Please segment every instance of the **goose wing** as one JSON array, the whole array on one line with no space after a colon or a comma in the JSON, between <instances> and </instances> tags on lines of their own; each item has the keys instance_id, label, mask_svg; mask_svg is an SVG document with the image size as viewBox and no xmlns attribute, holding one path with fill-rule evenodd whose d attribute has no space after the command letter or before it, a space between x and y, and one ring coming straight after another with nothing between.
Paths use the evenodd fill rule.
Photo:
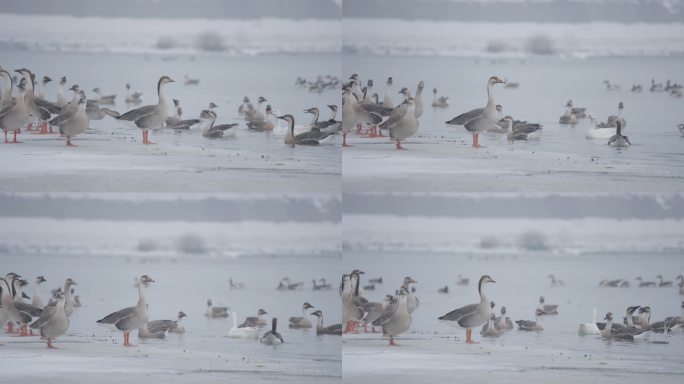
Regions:
<instances>
[{"instance_id":1,"label":"goose wing","mask_svg":"<svg viewBox=\"0 0 684 384\"><path fill-rule=\"evenodd\" d=\"M41 315L44 309L36 307L30 304L22 302L14 302L14 304L15 308L21 312L25 313L32 317L37 317Z\"/></svg>"},{"instance_id":2,"label":"goose wing","mask_svg":"<svg viewBox=\"0 0 684 384\"><path fill-rule=\"evenodd\" d=\"M400 120L404 118L408 110L407 104L402 104L393 110L393 112L387 120L380 125L380 129L387 130L385 129L390 129L396 125Z\"/></svg>"},{"instance_id":3,"label":"goose wing","mask_svg":"<svg viewBox=\"0 0 684 384\"><path fill-rule=\"evenodd\" d=\"M63 124L64 123L72 116L76 113L76 112L77 111L64 109L59 115L49 121L48 124L52 126L58 126Z\"/></svg>"},{"instance_id":4,"label":"goose wing","mask_svg":"<svg viewBox=\"0 0 684 384\"><path fill-rule=\"evenodd\" d=\"M368 103L363 103L358 106L365 111L370 113L374 113L381 116L390 116L393 112L393 108L389 108L384 106L380 104Z\"/></svg>"},{"instance_id":5,"label":"goose wing","mask_svg":"<svg viewBox=\"0 0 684 384\"><path fill-rule=\"evenodd\" d=\"M399 306L398 302L397 302L387 305L387 306L381 315L374 321L372 323L373 326L380 326L382 325L394 316L398 310Z\"/></svg>"},{"instance_id":6,"label":"goose wing","mask_svg":"<svg viewBox=\"0 0 684 384\"><path fill-rule=\"evenodd\" d=\"M132 110L127 112L120 116L116 119L127 121L136 121L142 117L152 114L155 112L157 105L147 105Z\"/></svg>"},{"instance_id":7,"label":"goose wing","mask_svg":"<svg viewBox=\"0 0 684 384\"><path fill-rule=\"evenodd\" d=\"M128 307L112 313L101 319L97 321L97 323L104 324L115 324L120 320L127 317L131 316L135 311L135 307Z\"/></svg>"},{"instance_id":8,"label":"goose wing","mask_svg":"<svg viewBox=\"0 0 684 384\"><path fill-rule=\"evenodd\" d=\"M464 125L471 120L476 118L482 115L484 111L484 108L478 108L461 114L455 117L451 120L446 122L446 124L455 125Z\"/></svg>"},{"instance_id":9,"label":"goose wing","mask_svg":"<svg viewBox=\"0 0 684 384\"><path fill-rule=\"evenodd\" d=\"M30 327L34 329L38 329L42 326L55 314L57 309L56 305L54 306L48 306L44 308L42 313L39 318L30 325Z\"/></svg>"},{"instance_id":10,"label":"goose wing","mask_svg":"<svg viewBox=\"0 0 684 384\"><path fill-rule=\"evenodd\" d=\"M36 105L37 106L41 109L45 110L46 111L50 114L58 114L61 112L62 108L55 104L43 99L39 98L35 98L34 101Z\"/></svg>"},{"instance_id":11,"label":"goose wing","mask_svg":"<svg viewBox=\"0 0 684 384\"><path fill-rule=\"evenodd\" d=\"M153 334L162 333L166 332L173 326L178 322L174 320L154 320L152 321L148 321L147 326L149 332Z\"/></svg>"},{"instance_id":12,"label":"goose wing","mask_svg":"<svg viewBox=\"0 0 684 384\"><path fill-rule=\"evenodd\" d=\"M461 319L476 312L478 308L478 304L471 304L454 310L446 314L439 318L439 320L454 321L460 322Z\"/></svg>"}]
</instances>

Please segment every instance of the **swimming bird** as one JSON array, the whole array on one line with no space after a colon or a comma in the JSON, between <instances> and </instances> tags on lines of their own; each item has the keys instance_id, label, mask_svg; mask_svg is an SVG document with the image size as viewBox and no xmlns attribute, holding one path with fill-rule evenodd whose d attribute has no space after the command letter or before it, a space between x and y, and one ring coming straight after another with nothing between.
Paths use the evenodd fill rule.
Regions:
<instances>
[{"instance_id":1,"label":"swimming bird","mask_svg":"<svg viewBox=\"0 0 684 384\"><path fill-rule=\"evenodd\" d=\"M288 128L284 143L293 148L297 145L314 146L319 145L320 141L333 134L333 132L322 131L318 129L313 129L310 131L294 135L294 131L295 121L293 116L287 113L286 115L278 116L278 119L285 120L288 124Z\"/></svg>"},{"instance_id":2,"label":"swimming bird","mask_svg":"<svg viewBox=\"0 0 684 384\"><path fill-rule=\"evenodd\" d=\"M241 105L239 106L238 111L239 115L246 115L248 111L250 111L254 110L254 108L249 99L247 96L245 96Z\"/></svg>"},{"instance_id":3,"label":"swimming bird","mask_svg":"<svg viewBox=\"0 0 684 384\"><path fill-rule=\"evenodd\" d=\"M318 318L316 329L317 336L318 335L326 334L331 335L342 335L342 324L335 324L327 326L323 326L323 314L321 310L317 310L310 314Z\"/></svg>"},{"instance_id":4,"label":"swimming bird","mask_svg":"<svg viewBox=\"0 0 684 384\"><path fill-rule=\"evenodd\" d=\"M272 320L272 327L270 331L268 331L261 337L260 342L264 344L273 345L284 343L284 340L281 334L277 332L276 327L277 329L277 318L274 317Z\"/></svg>"},{"instance_id":5,"label":"swimming bird","mask_svg":"<svg viewBox=\"0 0 684 384\"><path fill-rule=\"evenodd\" d=\"M193 79L189 78L187 74L184 77L184 85L189 86L195 86L199 84L199 79Z\"/></svg>"},{"instance_id":6,"label":"swimming bird","mask_svg":"<svg viewBox=\"0 0 684 384\"><path fill-rule=\"evenodd\" d=\"M168 117L165 122L167 128L176 129L190 129L191 126L200 123L200 119L182 119L182 108L178 99L172 99L176 112L174 116Z\"/></svg>"},{"instance_id":7,"label":"swimming bird","mask_svg":"<svg viewBox=\"0 0 684 384\"><path fill-rule=\"evenodd\" d=\"M632 327L624 327L616 330L613 326L613 314L609 311L604 318L607 322L605 327L602 332L602 336L605 338L616 339L620 340L633 341L635 340L635 336L639 335L645 332L645 330Z\"/></svg>"},{"instance_id":8,"label":"swimming bird","mask_svg":"<svg viewBox=\"0 0 684 384\"><path fill-rule=\"evenodd\" d=\"M622 128L625 129L626 127L626 120L622 117L622 112L624 108L624 104L623 102L619 102L618 107L618 114L616 115L610 115L608 118L606 123L603 123L599 124L599 128L611 128L616 127L616 121L620 120L622 124Z\"/></svg>"},{"instance_id":9,"label":"swimming bird","mask_svg":"<svg viewBox=\"0 0 684 384\"><path fill-rule=\"evenodd\" d=\"M240 325L240 327L251 326L261 327L266 325L268 324L267 320L262 318L263 314L264 315L268 313L264 310L260 308L257 313L257 316L253 317L247 317L244 322Z\"/></svg>"},{"instance_id":10,"label":"swimming bird","mask_svg":"<svg viewBox=\"0 0 684 384\"><path fill-rule=\"evenodd\" d=\"M141 104L143 100L141 99L142 93L140 92L135 92L131 93L131 86L127 82L126 86L127 94L125 98L125 103L128 104L137 105Z\"/></svg>"},{"instance_id":11,"label":"swimming bird","mask_svg":"<svg viewBox=\"0 0 684 384\"><path fill-rule=\"evenodd\" d=\"M202 137L216 139L214 138L221 138L231 136L235 136L235 131L234 127L238 125L237 123L230 124L226 124L214 125L217 115L214 111L210 110L203 110L200 115L200 120L202 120L205 126L202 131Z\"/></svg>"},{"instance_id":12,"label":"swimming bird","mask_svg":"<svg viewBox=\"0 0 684 384\"><path fill-rule=\"evenodd\" d=\"M66 143L67 146L77 146L71 143L72 138L77 135L84 132L88 127L88 118L86 114L86 102L84 98L80 98L76 110L69 109L59 115L53 119L49 121L49 124L53 126L59 126L59 132L67 138Z\"/></svg>"},{"instance_id":13,"label":"swimming bird","mask_svg":"<svg viewBox=\"0 0 684 384\"><path fill-rule=\"evenodd\" d=\"M460 125L464 126L466 130L472 133L473 137L473 142L472 146L475 148L480 148L479 142L478 140L480 131L483 131L490 127L499 120L499 114L496 109L496 104L493 97L493 88L496 84L505 83L505 81L496 76L493 76L488 79L487 86L487 92L488 100L486 106L483 108L478 108L464 113L447 122L447 124L454 125Z\"/></svg>"},{"instance_id":14,"label":"swimming bird","mask_svg":"<svg viewBox=\"0 0 684 384\"><path fill-rule=\"evenodd\" d=\"M505 306L502 306L500 311L501 315L501 316L497 318L497 323L498 328L506 330L507 329L513 329L514 327L513 323L509 317L507 315L507 310Z\"/></svg>"},{"instance_id":15,"label":"swimming bird","mask_svg":"<svg viewBox=\"0 0 684 384\"><path fill-rule=\"evenodd\" d=\"M596 322L597 314L597 310L594 308L592 311L592 321L588 323L580 323L578 329L578 334L581 336L593 335L597 335L602 334Z\"/></svg>"},{"instance_id":16,"label":"swimming bird","mask_svg":"<svg viewBox=\"0 0 684 384\"><path fill-rule=\"evenodd\" d=\"M658 275L655 277L659 279L658 287L672 287L673 283L670 281L664 281L662 275Z\"/></svg>"},{"instance_id":17,"label":"swimming bird","mask_svg":"<svg viewBox=\"0 0 684 384\"><path fill-rule=\"evenodd\" d=\"M635 280L639 282L638 286L641 287L655 287L656 285L656 283L651 281L643 281L642 277L640 276L635 279Z\"/></svg>"},{"instance_id":18,"label":"swimming bird","mask_svg":"<svg viewBox=\"0 0 684 384\"><path fill-rule=\"evenodd\" d=\"M678 275L677 278L681 281L678 283L679 289L679 293L680 295L684 295L684 275Z\"/></svg>"},{"instance_id":19,"label":"swimming bird","mask_svg":"<svg viewBox=\"0 0 684 384\"><path fill-rule=\"evenodd\" d=\"M138 337L143 338L164 339L176 320L152 320L147 322L138 328Z\"/></svg>"},{"instance_id":20,"label":"swimming bird","mask_svg":"<svg viewBox=\"0 0 684 384\"><path fill-rule=\"evenodd\" d=\"M457 279L456 281L456 285L461 286L465 286L469 285L469 278L465 278L460 275L462 274L459 274Z\"/></svg>"},{"instance_id":21,"label":"swimming bird","mask_svg":"<svg viewBox=\"0 0 684 384\"><path fill-rule=\"evenodd\" d=\"M445 108L449 106L448 99L448 97L442 96L437 97L437 89L433 87L433 98L432 107L437 108Z\"/></svg>"},{"instance_id":22,"label":"swimming bird","mask_svg":"<svg viewBox=\"0 0 684 384\"><path fill-rule=\"evenodd\" d=\"M46 307L38 319L29 326L33 329L39 329L41 337L47 338L47 348L51 349L55 348L52 343L54 339L65 334L70 325L70 321L65 312L65 298L63 294L58 295L56 306Z\"/></svg>"},{"instance_id":23,"label":"swimming bird","mask_svg":"<svg viewBox=\"0 0 684 384\"><path fill-rule=\"evenodd\" d=\"M124 337L124 346L127 347L133 346L128 339L131 331L139 328L148 322L148 310L144 295L143 288L149 284L155 281L147 275L142 275L139 279L138 289L139 297L138 302L136 306L128 307L112 313L97 321L97 323L107 326L113 326L118 330L123 331Z\"/></svg>"},{"instance_id":24,"label":"swimming bird","mask_svg":"<svg viewBox=\"0 0 684 384\"><path fill-rule=\"evenodd\" d=\"M516 141L528 141L528 134L523 132L515 132L513 128L513 120L510 116L506 116L503 120L507 125L506 136L507 134L507 139L510 143L514 143Z\"/></svg>"},{"instance_id":25,"label":"swimming bird","mask_svg":"<svg viewBox=\"0 0 684 384\"><path fill-rule=\"evenodd\" d=\"M403 150L407 149L401 146L401 141L414 135L418 131L419 123L415 114L415 100L411 98L403 103L392 111L390 117L379 126L381 130L390 130L390 138L396 140L396 150Z\"/></svg>"},{"instance_id":26,"label":"swimming bird","mask_svg":"<svg viewBox=\"0 0 684 384\"><path fill-rule=\"evenodd\" d=\"M485 337L489 337L493 338L498 337L502 334L502 330L498 328L498 327L495 321L496 318L494 313L491 313L490 317L487 323L484 324L481 330L480 334Z\"/></svg>"},{"instance_id":27,"label":"swimming bird","mask_svg":"<svg viewBox=\"0 0 684 384\"><path fill-rule=\"evenodd\" d=\"M232 278L229 278L229 286L231 290L237 290L244 289L245 287L243 283L238 282L234 282Z\"/></svg>"},{"instance_id":28,"label":"swimming bird","mask_svg":"<svg viewBox=\"0 0 684 384\"><path fill-rule=\"evenodd\" d=\"M314 308L310 303L306 302L302 305L302 317L289 317L289 328L311 328L312 324L310 320L307 315L306 311L311 308Z\"/></svg>"},{"instance_id":29,"label":"swimming bird","mask_svg":"<svg viewBox=\"0 0 684 384\"><path fill-rule=\"evenodd\" d=\"M489 275L483 275L480 279L478 285L478 290L480 297L480 302L476 304L471 304L454 310L439 318L439 320L447 321L450 325L457 325L466 329L466 343L475 343L472 339L472 328L477 327L485 323L489 318L491 313L490 302L482 290L484 284L489 283L496 283Z\"/></svg>"},{"instance_id":30,"label":"swimming bird","mask_svg":"<svg viewBox=\"0 0 684 384\"><path fill-rule=\"evenodd\" d=\"M537 309L537 312L539 312L539 315L557 315L558 313L558 305L545 304L545 300L544 296L540 296L539 301L539 305Z\"/></svg>"},{"instance_id":31,"label":"swimming bird","mask_svg":"<svg viewBox=\"0 0 684 384\"><path fill-rule=\"evenodd\" d=\"M620 120L616 120L616 134L609 139L608 144L610 146L621 148L631 146L631 142L629 140L628 136L622 134L622 124Z\"/></svg>"},{"instance_id":32,"label":"swimming bird","mask_svg":"<svg viewBox=\"0 0 684 384\"><path fill-rule=\"evenodd\" d=\"M617 131L613 123L613 127L597 127L596 120L592 114L588 114L588 116L590 123L586 136L587 139L609 139L615 135Z\"/></svg>"},{"instance_id":33,"label":"swimming bird","mask_svg":"<svg viewBox=\"0 0 684 384\"><path fill-rule=\"evenodd\" d=\"M650 306L641 306L638 308L639 314L636 320L636 324L632 325L637 326L643 329L647 328L650 322L651 311L652 311ZM630 324L630 319L627 319L627 322L629 326ZM628 316L629 317L632 315Z\"/></svg>"},{"instance_id":34,"label":"swimming bird","mask_svg":"<svg viewBox=\"0 0 684 384\"><path fill-rule=\"evenodd\" d=\"M517 320L514 322L518 325L518 329L524 331L543 331L544 329L539 316L539 311L536 311L536 321L524 320Z\"/></svg>"},{"instance_id":35,"label":"swimming bird","mask_svg":"<svg viewBox=\"0 0 684 384\"><path fill-rule=\"evenodd\" d=\"M228 333L228 337L234 338L257 339L259 338L260 332L259 328L252 326L237 326L237 316L238 316L236 312L230 312L230 317L232 317L233 323L232 327Z\"/></svg>"},{"instance_id":36,"label":"swimming bird","mask_svg":"<svg viewBox=\"0 0 684 384\"><path fill-rule=\"evenodd\" d=\"M102 91L98 86L91 91L98 95L98 97L96 100L99 104L106 105L114 105L115 103L116 95L102 95Z\"/></svg>"},{"instance_id":37,"label":"swimming bird","mask_svg":"<svg viewBox=\"0 0 684 384\"><path fill-rule=\"evenodd\" d=\"M44 277L44 276L41 275L36 278L34 284L35 284L34 289L33 297L32 298L32 305L35 307L39 308L43 308L44 307L44 303L41 296L40 297L39 290L40 284L47 281Z\"/></svg>"},{"instance_id":38,"label":"swimming bird","mask_svg":"<svg viewBox=\"0 0 684 384\"><path fill-rule=\"evenodd\" d=\"M554 274L550 274L546 277L551 279L551 286L565 286L564 281L561 280L556 278Z\"/></svg>"},{"instance_id":39,"label":"swimming bird","mask_svg":"<svg viewBox=\"0 0 684 384\"><path fill-rule=\"evenodd\" d=\"M572 112L572 102L568 101L565 106L566 108L564 114L560 116L559 123L562 124L569 124L573 125L577 123L577 119L576 115Z\"/></svg>"},{"instance_id":40,"label":"swimming bird","mask_svg":"<svg viewBox=\"0 0 684 384\"><path fill-rule=\"evenodd\" d=\"M383 336L389 336L389 346L399 346L394 341L394 337L395 337L407 331L410 327L412 320L411 315L408 311L406 306L407 292L405 289L401 289L398 294L395 300L387 305L380 317L373 321L372 326L382 326Z\"/></svg>"},{"instance_id":41,"label":"swimming bird","mask_svg":"<svg viewBox=\"0 0 684 384\"><path fill-rule=\"evenodd\" d=\"M134 109L116 118L132 127L136 127L142 129L143 140L142 143L146 145L153 144L148 137L148 129L161 128L163 124L168 116L167 109L167 103L164 91L165 85L175 81L167 76L161 76L158 81L157 89L158 93L158 103L155 105L147 105Z\"/></svg>"},{"instance_id":42,"label":"swimming bird","mask_svg":"<svg viewBox=\"0 0 684 384\"><path fill-rule=\"evenodd\" d=\"M207 308L205 312L205 316L207 317L214 318L223 318L228 317L228 307L214 307L212 304L212 300L208 298L207 303Z\"/></svg>"},{"instance_id":43,"label":"swimming bird","mask_svg":"<svg viewBox=\"0 0 684 384\"><path fill-rule=\"evenodd\" d=\"M168 332L175 333L185 333L186 331L184 327L181 323L182 318L187 317L187 316L183 311L179 311L176 320L169 329Z\"/></svg>"},{"instance_id":44,"label":"swimming bird","mask_svg":"<svg viewBox=\"0 0 684 384\"><path fill-rule=\"evenodd\" d=\"M320 278L317 282L314 278L313 283L313 290L330 290L332 289L332 285L328 283L327 283L325 278Z\"/></svg>"}]
</instances>

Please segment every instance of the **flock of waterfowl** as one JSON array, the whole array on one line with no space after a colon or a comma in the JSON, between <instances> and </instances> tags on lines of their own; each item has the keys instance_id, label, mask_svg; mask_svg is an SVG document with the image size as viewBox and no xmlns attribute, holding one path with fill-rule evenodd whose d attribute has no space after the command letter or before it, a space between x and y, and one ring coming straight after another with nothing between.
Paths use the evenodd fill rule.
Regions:
<instances>
[{"instance_id":1,"label":"flock of waterfowl","mask_svg":"<svg viewBox=\"0 0 684 384\"><path fill-rule=\"evenodd\" d=\"M7 325L7 332L19 336L34 336L33 329L39 330L39 336L47 341L47 348L54 348L53 341L67 332L70 325L70 317L81 304L78 296L74 294L74 287L78 284L71 278L66 279L63 291L61 287L52 291L52 297L46 305L42 299L40 285L47 281L42 275L36 278L32 298L23 291L29 283L13 271L0 279L0 328ZM145 296L145 289L155 281L149 275L143 275L134 281L138 291L138 300L136 304L113 312L95 322L100 325L123 333L123 343L125 347L133 346L130 340L130 333L136 331L140 339L150 338L163 339L169 333L184 334L186 330L182 323L182 319L187 316L183 311L179 311L175 320L149 320L148 305ZM263 344L273 345L283 343L284 339L277 329L278 317L273 317L270 322L263 316L269 314L263 309L258 309L256 316L246 317L241 323L236 312L228 307L214 306L210 298L204 314L208 319L232 318L232 327L228 331L226 336L231 338L254 339ZM324 325L324 312L306 301L301 308L301 316L289 317L288 327L295 329L308 329L315 328L317 335L342 335L342 324ZM244 285L231 282L231 289L243 289ZM262 334L261 328L271 324L271 328Z\"/></svg>"},{"instance_id":2,"label":"flock of waterfowl","mask_svg":"<svg viewBox=\"0 0 684 384\"><path fill-rule=\"evenodd\" d=\"M35 75L28 69L24 68L14 71L22 75L20 80L0 67L0 77L3 81L0 102L0 129L4 131L6 144L22 143L16 137L24 130L33 131L34 125L40 128L35 134L62 134L68 146L76 146L71 142L74 137L86 131L91 120L100 120L108 116L123 124L142 131L142 144L154 144L149 137L149 130L170 129L177 132L188 131L195 126L199 127L203 136L210 139L234 136L238 123L215 124L218 117L215 103L211 102L207 109L201 111L197 119L184 119L179 99L167 99L166 86L175 81L168 76L161 76L157 83L157 103L140 106L143 94L131 91L130 85L126 84L127 93L125 100L127 107L136 107L123 114L103 106L115 104L116 95L103 95L100 88L94 88L95 99L87 99L84 91L76 83L68 89L74 93L70 100L63 94L67 80L64 76L58 86L57 98L53 101L47 99L46 88L51 80L48 76L44 77L39 88L35 87ZM265 98L260 97L255 107L246 96L239 108L239 115L244 116L249 130L261 132L273 132L278 125L278 118L288 124L285 140L286 145L317 145L338 132L342 122L336 121L337 106L329 105L331 116L327 121L318 121L320 111L315 107L305 110L314 116L310 123L297 126L291 113L276 116ZM338 86L339 80L329 77L320 77L310 86L325 89ZM185 85L196 85L199 80L185 79ZM174 110L169 110L169 101L173 102ZM13 134L13 140L9 141L8 134Z\"/></svg>"},{"instance_id":3,"label":"flock of waterfowl","mask_svg":"<svg viewBox=\"0 0 684 384\"><path fill-rule=\"evenodd\" d=\"M419 307L420 302L412 285L418 282L412 278L407 276L393 295L388 293L383 301L373 302L365 297L362 288L361 277L365 272L356 269L348 274L343 274L340 289L343 311L343 321L345 325L344 333L358 333L361 326L368 333L367 325L373 325L371 332L375 333L375 327L382 327L383 336L387 337L391 346L396 346L395 338L408 331L411 326L413 313ZM475 343L471 334L475 328L481 327L480 334L485 337L500 337L505 331L515 329L514 322L520 331L544 331L541 319L545 316L559 315L559 305L547 304L544 296L539 297L538 305L535 310L535 320L520 320L512 321L507 315L506 306L501 307L499 317L494 312L496 304L488 298L484 291L485 284L497 282L487 274L479 278L478 286L479 302L454 309L437 319L449 325L465 329L466 334L465 343ZM638 305L627 308L624 324L614 323L612 312L607 312L605 316L606 323L597 323L597 312L594 308L592 322L580 324L578 330L579 336L600 335L604 338L633 341L637 338L647 336L648 332L662 333L684 328L684 316L669 316L661 321L651 322L651 307ZM564 286L563 282L550 274L551 286ZM679 279L680 294L684 295L684 278L680 274ZM672 282L664 282L659 275L661 286L672 287ZM448 286L438 289L440 293L448 293ZM459 275L459 283L464 280ZM684 300L681 307L684 311Z\"/></svg>"}]
</instances>

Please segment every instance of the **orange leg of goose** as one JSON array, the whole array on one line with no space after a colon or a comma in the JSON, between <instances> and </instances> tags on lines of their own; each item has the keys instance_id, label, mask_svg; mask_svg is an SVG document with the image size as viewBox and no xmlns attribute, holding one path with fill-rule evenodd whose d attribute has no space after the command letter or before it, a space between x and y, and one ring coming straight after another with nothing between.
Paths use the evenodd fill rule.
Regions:
<instances>
[{"instance_id":1,"label":"orange leg of goose","mask_svg":"<svg viewBox=\"0 0 684 384\"><path fill-rule=\"evenodd\" d=\"M361 134L361 131L362 127L361 123L357 123L356 129L355 133L357 134Z\"/></svg>"},{"instance_id":2,"label":"orange leg of goose","mask_svg":"<svg viewBox=\"0 0 684 384\"><path fill-rule=\"evenodd\" d=\"M473 142L472 147L475 148L484 148L484 147L479 145L479 134L478 132L474 132L473 135Z\"/></svg>"},{"instance_id":3,"label":"orange leg of goose","mask_svg":"<svg viewBox=\"0 0 684 384\"><path fill-rule=\"evenodd\" d=\"M20 327L18 336L23 337L29 336L29 334L27 331L27 325L25 324Z\"/></svg>"},{"instance_id":4,"label":"orange leg of goose","mask_svg":"<svg viewBox=\"0 0 684 384\"><path fill-rule=\"evenodd\" d=\"M143 130L143 144L150 145L155 144L157 143L151 142L149 140L149 131L147 130Z\"/></svg>"},{"instance_id":5,"label":"orange leg of goose","mask_svg":"<svg viewBox=\"0 0 684 384\"><path fill-rule=\"evenodd\" d=\"M469 344L478 344L478 343L472 340L472 329L467 329L466 332L466 343Z\"/></svg>"},{"instance_id":6,"label":"orange leg of goose","mask_svg":"<svg viewBox=\"0 0 684 384\"><path fill-rule=\"evenodd\" d=\"M407 149L401 146L400 140L397 140L396 147L397 150L407 150Z\"/></svg>"},{"instance_id":7,"label":"orange leg of goose","mask_svg":"<svg viewBox=\"0 0 684 384\"><path fill-rule=\"evenodd\" d=\"M32 124L33 123L29 122L26 127L26 130L29 131L33 131Z\"/></svg>"},{"instance_id":8,"label":"orange leg of goose","mask_svg":"<svg viewBox=\"0 0 684 384\"><path fill-rule=\"evenodd\" d=\"M368 323L365 322L363 323L364 333L368 333L368 328L367 330Z\"/></svg>"},{"instance_id":9,"label":"orange leg of goose","mask_svg":"<svg viewBox=\"0 0 684 384\"><path fill-rule=\"evenodd\" d=\"M126 347L133 347L134 345L130 343L130 332L124 332L124 344L122 344Z\"/></svg>"},{"instance_id":10,"label":"orange leg of goose","mask_svg":"<svg viewBox=\"0 0 684 384\"><path fill-rule=\"evenodd\" d=\"M66 146L77 147L77 145L71 143L70 138L68 135L67 138Z\"/></svg>"},{"instance_id":11,"label":"orange leg of goose","mask_svg":"<svg viewBox=\"0 0 684 384\"><path fill-rule=\"evenodd\" d=\"M375 138L377 137L376 126L371 126L369 129L369 133L367 137L368 138Z\"/></svg>"},{"instance_id":12,"label":"orange leg of goose","mask_svg":"<svg viewBox=\"0 0 684 384\"><path fill-rule=\"evenodd\" d=\"M394 337L390 335L389 342L389 346L400 346L400 345L395 343L393 338Z\"/></svg>"},{"instance_id":13,"label":"orange leg of goose","mask_svg":"<svg viewBox=\"0 0 684 384\"><path fill-rule=\"evenodd\" d=\"M343 135L343 140L342 147L351 147L353 146L346 143L346 138L347 134L345 132Z\"/></svg>"},{"instance_id":14,"label":"orange leg of goose","mask_svg":"<svg viewBox=\"0 0 684 384\"><path fill-rule=\"evenodd\" d=\"M48 338L47 347L49 349L58 349L57 347L53 346L53 345L50 338Z\"/></svg>"},{"instance_id":15,"label":"orange leg of goose","mask_svg":"<svg viewBox=\"0 0 684 384\"><path fill-rule=\"evenodd\" d=\"M13 132L13 142L8 142L6 137L5 139L5 143L15 144L22 143L23 143L22 141L18 141L17 138L18 129Z\"/></svg>"},{"instance_id":16,"label":"orange leg of goose","mask_svg":"<svg viewBox=\"0 0 684 384\"><path fill-rule=\"evenodd\" d=\"M7 333L14 333L14 326L13 321L12 323L11 321L7 323Z\"/></svg>"},{"instance_id":17,"label":"orange leg of goose","mask_svg":"<svg viewBox=\"0 0 684 384\"><path fill-rule=\"evenodd\" d=\"M353 322L351 321L347 321L346 326L343 333L349 333L353 331Z\"/></svg>"}]
</instances>

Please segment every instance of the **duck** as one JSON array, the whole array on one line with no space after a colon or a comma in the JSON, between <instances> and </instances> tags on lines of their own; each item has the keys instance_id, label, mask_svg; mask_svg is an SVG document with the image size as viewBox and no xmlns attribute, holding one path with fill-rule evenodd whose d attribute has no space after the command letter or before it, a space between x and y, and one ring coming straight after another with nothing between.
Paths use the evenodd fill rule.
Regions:
<instances>
[{"instance_id":1,"label":"duck","mask_svg":"<svg viewBox=\"0 0 684 384\"><path fill-rule=\"evenodd\" d=\"M323 314L321 310L317 310L310 314L318 318L317 322L316 331L317 335L342 335L342 324L335 324L327 326L323 326Z\"/></svg>"},{"instance_id":2,"label":"duck","mask_svg":"<svg viewBox=\"0 0 684 384\"><path fill-rule=\"evenodd\" d=\"M302 304L302 317L289 317L289 328L311 328L312 324L307 315L306 311L309 309L314 308L310 303L306 302Z\"/></svg>"},{"instance_id":3,"label":"duck","mask_svg":"<svg viewBox=\"0 0 684 384\"><path fill-rule=\"evenodd\" d=\"M446 122L446 124L455 125L463 125L467 131L472 132L473 138L473 148L480 148L479 141L479 132L488 129L500 119L499 114L496 108L496 104L493 98L493 89L496 84L505 84L506 81L496 76L492 76L488 79L487 86L487 92L488 100L485 108L478 108L464 113Z\"/></svg>"},{"instance_id":4,"label":"duck","mask_svg":"<svg viewBox=\"0 0 684 384\"><path fill-rule=\"evenodd\" d=\"M39 318L29 326L33 329L39 329L41 337L46 338L47 340L47 349L53 349L57 348L51 343L54 339L65 334L69 328L70 324L70 321L65 312L65 299L64 294L59 294L57 298L57 302L54 306L45 308Z\"/></svg>"},{"instance_id":5,"label":"duck","mask_svg":"<svg viewBox=\"0 0 684 384\"><path fill-rule=\"evenodd\" d=\"M489 275L482 275L478 284L478 292L480 296L480 303L467 305L456 309L440 317L439 320L445 321L451 325L457 325L466 329L466 343L471 344L475 342L472 339L472 328L480 326L489 320L491 312L490 301L483 292L483 286L488 283L496 283Z\"/></svg>"},{"instance_id":6,"label":"duck","mask_svg":"<svg viewBox=\"0 0 684 384\"><path fill-rule=\"evenodd\" d=\"M631 146L631 143L626 135L622 135L622 124L620 120L616 120L616 134L612 136L609 140L608 145L611 146L621 148Z\"/></svg>"},{"instance_id":7,"label":"duck","mask_svg":"<svg viewBox=\"0 0 684 384\"><path fill-rule=\"evenodd\" d=\"M175 81L167 76L161 76L158 81L157 87L158 95L158 103L155 105L149 105L136 108L121 115L115 118L134 128L140 128L142 131L143 139L142 143L146 145L150 145L155 143L149 141L148 132L149 129L160 128L168 116L167 109L167 103L164 91L165 86Z\"/></svg>"},{"instance_id":8,"label":"duck","mask_svg":"<svg viewBox=\"0 0 684 384\"><path fill-rule=\"evenodd\" d=\"M272 325L271 330L267 331L260 339L261 344L276 345L284 343L284 340L281 334L277 332L277 318L274 317L272 320Z\"/></svg>"},{"instance_id":9,"label":"duck","mask_svg":"<svg viewBox=\"0 0 684 384\"><path fill-rule=\"evenodd\" d=\"M383 336L389 337L389 346L398 346L394 340L395 337L407 331L410 327L412 320L412 318L406 307L407 293L405 289L401 289L395 300L386 306L381 316L371 323L374 326L382 326Z\"/></svg>"},{"instance_id":10,"label":"duck","mask_svg":"<svg viewBox=\"0 0 684 384\"><path fill-rule=\"evenodd\" d=\"M207 303L207 308L205 312L205 316L207 317L214 318L224 318L228 317L228 307L214 307L211 299L208 299L206 305Z\"/></svg>"},{"instance_id":11,"label":"duck","mask_svg":"<svg viewBox=\"0 0 684 384\"><path fill-rule=\"evenodd\" d=\"M580 336L597 335L602 334L596 322L597 318L597 310L594 308L592 311L592 321L588 323L580 323L578 329L578 335Z\"/></svg>"},{"instance_id":12,"label":"duck","mask_svg":"<svg viewBox=\"0 0 684 384\"><path fill-rule=\"evenodd\" d=\"M539 301L539 305L537 309L539 313L539 315L557 315L558 313L558 309L559 305L555 305L545 304L545 300L544 296L540 296Z\"/></svg>"},{"instance_id":13,"label":"duck","mask_svg":"<svg viewBox=\"0 0 684 384\"><path fill-rule=\"evenodd\" d=\"M496 317L494 313L491 313L490 317L487 323L484 324L480 332L481 336L486 337L494 338L498 337L502 334L502 330L498 328L498 327L495 321Z\"/></svg>"},{"instance_id":14,"label":"duck","mask_svg":"<svg viewBox=\"0 0 684 384\"><path fill-rule=\"evenodd\" d=\"M432 107L437 108L447 108L449 105L448 101L448 97L442 96L437 97L437 88L433 88L433 98Z\"/></svg>"},{"instance_id":15,"label":"duck","mask_svg":"<svg viewBox=\"0 0 684 384\"><path fill-rule=\"evenodd\" d=\"M260 329L254 326L246 326L242 327L237 325L237 320L238 316L236 312L232 311L229 315L233 319L233 324L232 328L228 331L228 337L233 338L258 339L260 335Z\"/></svg>"},{"instance_id":16,"label":"duck","mask_svg":"<svg viewBox=\"0 0 684 384\"><path fill-rule=\"evenodd\" d=\"M145 300L144 292L143 288L149 284L155 282L152 278L147 275L142 275L139 280L138 288L139 292L139 298L136 306L128 307L112 313L97 321L97 323L107 326L113 326L124 333L124 347L129 347L134 346L130 343L129 336L131 331L139 328L148 322L148 309Z\"/></svg>"}]
</instances>

